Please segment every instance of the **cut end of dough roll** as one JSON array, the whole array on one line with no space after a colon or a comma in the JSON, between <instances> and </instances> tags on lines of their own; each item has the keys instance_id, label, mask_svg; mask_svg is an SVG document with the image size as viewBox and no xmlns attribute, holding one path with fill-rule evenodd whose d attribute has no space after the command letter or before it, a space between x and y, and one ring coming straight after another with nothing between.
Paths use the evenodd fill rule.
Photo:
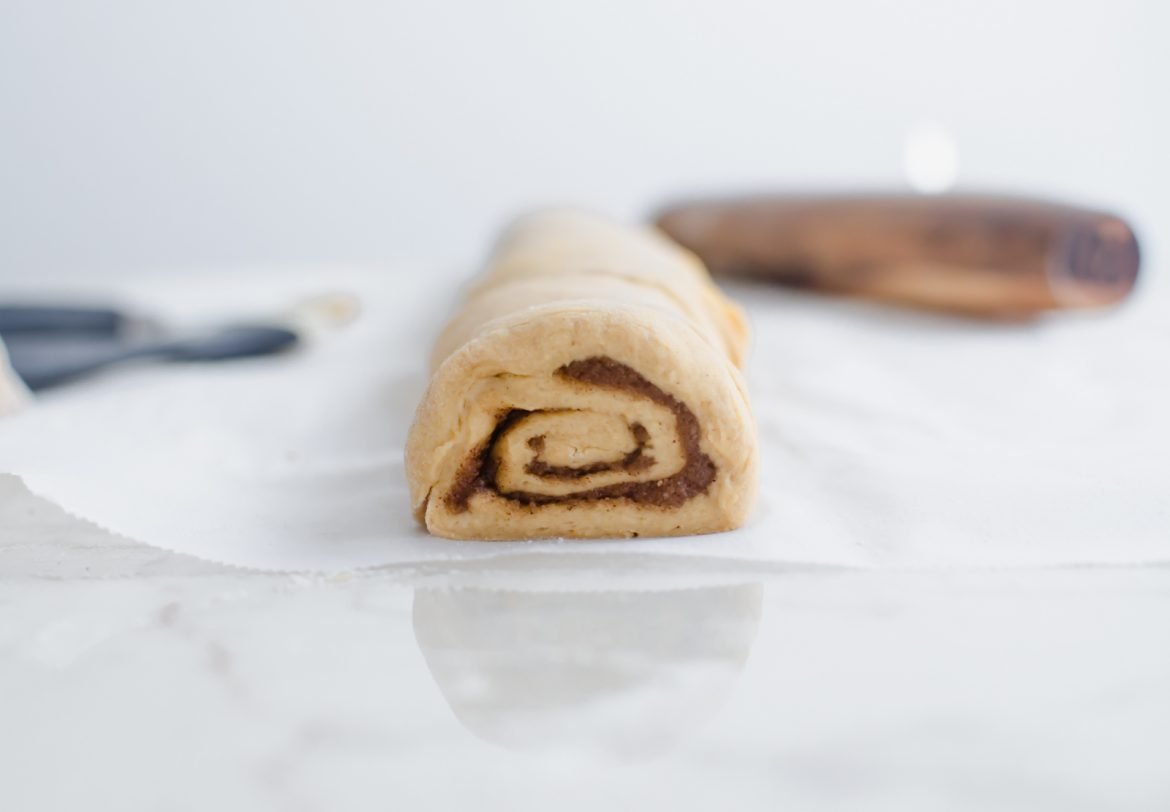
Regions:
<instances>
[{"instance_id":1,"label":"cut end of dough roll","mask_svg":"<svg viewBox=\"0 0 1170 812\"><path fill-rule=\"evenodd\" d=\"M432 361L436 369L408 437L406 464L416 518L433 534L462 539L633 537L709 533L733 528L743 523L754 501L756 485L756 434L738 367L747 338L739 309L724 298L692 257L649 230L625 228L593 216L559 213L528 217L505 236L486 274L439 340Z\"/></svg>"}]
</instances>

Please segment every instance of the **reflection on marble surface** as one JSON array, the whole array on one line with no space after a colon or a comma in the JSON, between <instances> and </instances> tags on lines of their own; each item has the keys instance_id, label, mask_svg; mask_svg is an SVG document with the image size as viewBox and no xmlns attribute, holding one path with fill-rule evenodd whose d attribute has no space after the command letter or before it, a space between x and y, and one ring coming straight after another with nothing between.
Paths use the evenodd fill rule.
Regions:
<instances>
[{"instance_id":1,"label":"reflection on marble surface","mask_svg":"<svg viewBox=\"0 0 1170 812\"><path fill-rule=\"evenodd\" d=\"M554 810L777 810L1163 812L1170 808L1170 567L1134 567L998 571L868 572L765 569L718 561L657 556L539 555L379 569L330 578L250 573L133 545L25 496L0 480L0 811L184 810L325 812L398 809Z\"/></svg>"},{"instance_id":2,"label":"reflection on marble surface","mask_svg":"<svg viewBox=\"0 0 1170 812\"><path fill-rule=\"evenodd\" d=\"M754 584L660 591L523 592L486 589L420 589L414 594L413 623L416 639L434 679L460 723L482 738L512 750L548 753L551 749L639 762L662 754L709 718L723 704L748 656L759 624L763 586Z\"/></svg>"}]
</instances>

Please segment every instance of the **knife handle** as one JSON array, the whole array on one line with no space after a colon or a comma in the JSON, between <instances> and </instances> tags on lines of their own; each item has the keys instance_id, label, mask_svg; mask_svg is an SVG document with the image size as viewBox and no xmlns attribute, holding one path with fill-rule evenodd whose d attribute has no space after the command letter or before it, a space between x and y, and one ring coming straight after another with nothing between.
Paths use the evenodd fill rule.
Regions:
<instances>
[{"instance_id":1,"label":"knife handle","mask_svg":"<svg viewBox=\"0 0 1170 812\"><path fill-rule=\"evenodd\" d=\"M1132 228L1116 215L1032 199L984 196L871 195L867 196L764 196L685 202L667 208L657 217L657 225L669 236L698 255L714 274L755 277L790 286L988 318L1027 318L1052 310L1108 307L1125 299L1134 287L1140 264L1140 249Z\"/></svg>"},{"instance_id":2,"label":"knife handle","mask_svg":"<svg viewBox=\"0 0 1170 812\"><path fill-rule=\"evenodd\" d=\"M77 307L30 305L0 305L0 337L33 334L61 334L103 336L116 336L126 325L127 319L123 314L113 309Z\"/></svg>"}]
</instances>

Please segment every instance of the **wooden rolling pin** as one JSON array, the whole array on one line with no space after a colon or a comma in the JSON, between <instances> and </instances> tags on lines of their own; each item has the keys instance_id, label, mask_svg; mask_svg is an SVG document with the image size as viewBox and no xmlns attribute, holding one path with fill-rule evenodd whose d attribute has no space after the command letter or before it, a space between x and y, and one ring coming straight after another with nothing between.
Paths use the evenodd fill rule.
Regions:
<instances>
[{"instance_id":1,"label":"wooden rolling pin","mask_svg":"<svg viewBox=\"0 0 1170 812\"><path fill-rule=\"evenodd\" d=\"M989 318L1027 318L1052 310L1108 307L1125 299L1135 284L1140 263L1139 247L1132 228L1116 215L1037 200L986 196L871 195L867 196L763 196L686 202L666 208L657 218L657 225L674 239L697 254L714 274L763 278L791 286Z\"/></svg>"}]
</instances>

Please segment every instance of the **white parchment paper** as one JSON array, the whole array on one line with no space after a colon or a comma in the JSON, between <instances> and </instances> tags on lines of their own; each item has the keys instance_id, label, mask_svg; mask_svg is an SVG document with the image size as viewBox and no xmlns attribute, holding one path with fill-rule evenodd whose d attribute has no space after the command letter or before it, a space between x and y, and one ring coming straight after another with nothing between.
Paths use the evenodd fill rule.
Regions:
<instances>
[{"instance_id":1,"label":"white parchment paper","mask_svg":"<svg viewBox=\"0 0 1170 812\"><path fill-rule=\"evenodd\" d=\"M411 520L402 461L403 440L425 383L425 363L431 340L456 300L459 277L411 270L322 270L294 272L238 272L136 282L107 292L134 309L186 324L270 315L306 296L341 290L358 296L363 311L354 324L320 335L289 356L210 366L143 365L56 390L0 421L0 471L18 474L30 489L75 514L135 540L212 560L260 569L333 571L373 565L459 559L532 551L696 555L763 562L906 567L1013 566L1170 562L1170 386L1167 379L1170 331L1155 307L1138 305L1108 316L1066 317L1028 326L987 325L747 286L730 289L751 314L756 340L748 375L760 429L763 468L760 505L747 528L718 536L603 542L458 543L426 536Z\"/></svg>"}]
</instances>

